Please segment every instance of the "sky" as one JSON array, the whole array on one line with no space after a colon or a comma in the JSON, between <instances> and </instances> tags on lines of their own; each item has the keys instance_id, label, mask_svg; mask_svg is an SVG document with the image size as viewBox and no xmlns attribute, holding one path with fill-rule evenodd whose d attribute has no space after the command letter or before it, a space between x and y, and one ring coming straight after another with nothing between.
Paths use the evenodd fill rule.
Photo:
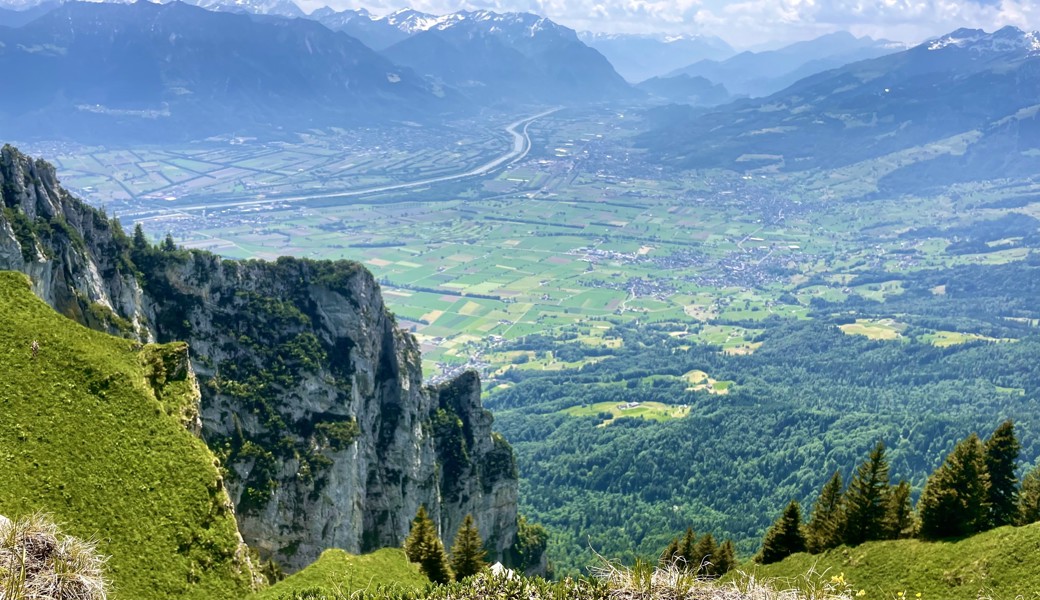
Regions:
<instances>
[{"instance_id":1,"label":"sky","mask_svg":"<svg viewBox=\"0 0 1040 600\"><path fill-rule=\"evenodd\" d=\"M486 9L500 12L525 11L543 15L576 30L615 33L716 34L737 47L745 48L773 42L788 42L811 38L838 30L850 31L854 34L914 43L964 27L979 28L991 31L1010 24L1030 31L1040 27L1040 0L460 0L296 0L307 12L326 4L336 9L365 8L379 16L401 8L410 8L435 14L444 14L463 9Z\"/></svg>"}]
</instances>

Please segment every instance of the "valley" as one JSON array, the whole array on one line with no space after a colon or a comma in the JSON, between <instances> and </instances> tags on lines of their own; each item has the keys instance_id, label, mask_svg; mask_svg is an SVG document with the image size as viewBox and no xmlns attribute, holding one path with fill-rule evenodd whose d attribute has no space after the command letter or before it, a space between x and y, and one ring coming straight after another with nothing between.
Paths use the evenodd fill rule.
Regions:
<instances>
[{"instance_id":1,"label":"valley","mask_svg":"<svg viewBox=\"0 0 1040 600\"><path fill-rule=\"evenodd\" d=\"M518 452L522 511L550 528L549 554L559 573L574 573L591 560L590 548L630 561L658 552L672 533L688 525L734 539L741 554L754 553L771 507L812 494L828 470L848 468L855 453L879 438L892 444L897 473L919 487L935 459L975 423L1011 416L1023 427L1039 426L1028 407L1038 389L1033 376L1000 367L1001 355L1026 356L1034 346L1039 312L1007 287L1007 278L1030 280L1040 206L1040 186L1029 178L957 183L938 193L909 189L901 194L880 193L874 184L886 164L910 165L936 157L931 144L830 170L682 170L659 165L636 142L652 114L620 107L531 112L529 149L503 135L504 124L519 124L520 115L483 122L468 138L454 137L455 154L437 160L442 173L427 173L433 137L388 136L381 155L353 170L350 181L308 183L316 192L272 187L269 198L256 199L256 187L276 181L271 174L238 172L238 191L188 193L171 200L116 198L122 185L94 180L73 168L87 156L60 152L56 159L65 182L105 207L128 222L140 222L155 242L170 234L177 243L234 258L298 257L357 260L373 272L398 323L420 340L427 380L444 381L471 368L482 374L485 400ZM933 352L945 358L926 375L860 380L897 360L914 364ZM269 154L285 181L301 182L321 169L283 159L308 147L304 143ZM262 153L270 149L247 142L205 152ZM92 160L125 160L144 151L127 149L92 155ZM958 371L961 357L974 356L991 374ZM689 477L687 460L697 460L701 476ZM327 165L359 159L330 154ZM728 481L729 464L741 464L741 474ZM1032 462L1040 449L1029 445L1022 458ZM474 173L496 159L503 163L485 174ZM857 373L853 380L832 381L836 373ZM681 449L677 455L654 449L658 444ZM943 413L926 408L938 396ZM641 480L650 460L654 479ZM640 515L618 522L616 514Z\"/></svg>"},{"instance_id":2,"label":"valley","mask_svg":"<svg viewBox=\"0 0 1040 600\"><path fill-rule=\"evenodd\" d=\"M943 538L973 535L998 565L996 593L1039 587L999 553L1004 539L1017 549L1034 545L1040 520L1040 34L995 16L984 23L932 24L900 43L886 29L824 26L740 49L708 34L582 32L530 12L463 11L430 15L410 8L378 15L344 5L309 11L289 0L192 0L166 3L60 2L9 11L0 0L0 64L21 91L0 97L0 403L14 416L0 427L0 451L17 469L0 480L0 536L36 509L52 516L113 561L114 597L242 597L250 592L281 599L497 596L496 585L571 598L566 589L617 596L669 573L717 592L758 573L814 577L813 563L844 571L800 589L810 598L893 597L896 585L948 598L979 591L966 548ZM23 585L26 551L0 546L0 594ZM464 579L497 561L523 578ZM871 566L921 556L927 570ZM156 541L133 557L137 526ZM92 498L130 505L77 510Z\"/></svg>"}]
</instances>

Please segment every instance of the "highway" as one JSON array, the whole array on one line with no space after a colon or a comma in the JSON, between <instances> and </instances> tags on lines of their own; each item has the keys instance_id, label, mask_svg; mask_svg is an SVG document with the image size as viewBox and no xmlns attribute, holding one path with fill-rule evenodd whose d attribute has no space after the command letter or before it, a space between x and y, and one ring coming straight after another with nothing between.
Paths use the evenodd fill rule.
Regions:
<instances>
[{"instance_id":1,"label":"highway","mask_svg":"<svg viewBox=\"0 0 1040 600\"><path fill-rule=\"evenodd\" d=\"M259 199L227 200L219 202L186 206L171 205L164 213L175 212L185 212L233 207L240 207L291 202L299 202L320 199L357 197L386 192L427 186L433 184L457 180L485 175L504 165L511 164L524 158L532 148L527 129L531 123L561 109L554 108L535 115L520 119L508 125L505 130L514 139L511 150L492 160L467 171L460 173L413 181L352 190L345 190L333 192L317 192L291 196L276 196Z\"/></svg>"}]
</instances>

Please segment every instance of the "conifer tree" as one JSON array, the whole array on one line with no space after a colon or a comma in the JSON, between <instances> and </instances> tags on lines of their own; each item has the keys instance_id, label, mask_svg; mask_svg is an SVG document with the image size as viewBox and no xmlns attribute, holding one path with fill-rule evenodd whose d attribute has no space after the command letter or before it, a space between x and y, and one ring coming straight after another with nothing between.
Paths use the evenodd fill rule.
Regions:
<instances>
[{"instance_id":1,"label":"conifer tree","mask_svg":"<svg viewBox=\"0 0 1040 600\"><path fill-rule=\"evenodd\" d=\"M674 562L679 553L680 538L678 537L672 539L662 554L661 559L663 562L668 563Z\"/></svg>"},{"instance_id":2,"label":"conifer tree","mask_svg":"<svg viewBox=\"0 0 1040 600\"><path fill-rule=\"evenodd\" d=\"M717 543L711 533L706 533L696 544L693 554L690 558L689 564L691 569L695 569L697 575L702 576L709 574L711 565L714 562L717 551Z\"/></svg>"},{"instance_id":3,"label":"conifer tree","mask_svg":"<svg viewBox=\"0 0 1040 600\"><path fill-rule=\"evenodd\" d=\"M886 518L887 539L900 539L913 537L916 527L911 500L911 488L908 482L903 480L893 489L889 499L889 503Z\"/></svg>"},{"instance_id":4,"label":"conifer tree","mask_svg":"<svg viewBox=\"0 0 1040 600\"><path fill-rule=\"evenodd\" d=\"M465 578L478 573L486 566L485 558L486 554L483 543L471 514L467 514L462 523L456 535L451 551L451 567L454 573L456 580L460 581Z\"/></svg>"},{"instance_id":5,"label":"conifer tree","mask_svg":"<svg viewBox=\"0 0 1040 600\"><path fill-rule=\"evenodd\" d=\"M868 457L867 461L861 464L852 480L844 497L845 515L845 524L843 536L843 542L853 547L867 541L883 539L885 535L885 518L888 508L890 491L889 480L889 469L883 442L879 441Z\"/></svg>"},{"instance_id":6,"label":"conifer tree","mask_svg":"<svg viewBox=\"0 0 1040 600\"><path fill-rule=\"evenodd\" d=\"M754 560L762 565L777 562L792 554L806 551L805 539L802 531L800 506L796 500L792 500L786 508L780 518L770 527L765 536L760 551Z\"/></svg>"},{"instance_id":7,"label":"conifer tree","mask_svg":"<svg viewBox=\"0 0 1040 600\"><path fill-rule=\"evenodd\" d=\"M687 528L681 540L678 545L678 552L673 556L673 561L681 559L686 568L696 568L694 556L696 549L696 535L692 528Z\"/></svg>"},{"instance_id":8,"label":"conifer tree","mask_svg":"<svg viewBox=\"0 0 1040 600\"><path fill-rule=\"evenodd\" d=\"M405 542L405 552L410 562L418 563L423 573L434 583L449 583L452 578L451 568L442 543L437 533L433 522L428 515L424 504L419 509L412 523L409 535Z\"/></svg>"},{"instance_id":9,"label":"conifer tree","mask_svg":"<svg viewBox=\"0 0 1040 600\"><path fill-rule=\"evenodd\" d=\"M844 509L842 491L843 482L839 471L835 471L831 479L825 484L813 509L812 515L806 529L806 537L807 549L814 554L830 548L836 547L842 543L842 533L844 529Z\"/></svg>"},{"instance_id":10,"label":"conifer tree","mask_svg":"<svg viewBox=\"0 0 1040 600\"><path fill-rule=\"evenodd\" d=\"M997 527L1015 523L1018 511L1018 480L1016 476L1017 462L1020 451L1020 444L1015 435L1013 421L1007 420L997 427L985 444L985 462L990 481L988 499L990 506L989 527Z\"/></svg>"},{"instance_id":11,"label":"conifer tree","mask_svg":"<svg viewBox=\"0 0 1040 600\"><path fill-rule=\"evenodd\" d=\"M1040 521L1040 467L1036 467L1031 470L1023 477L1022 486L1018 501L1018 507L1019 511L1017 524L1022 525L1028 525Z\"/></svg>"},{"instance_id":12,"label":"conifer tree","mask_svg":"<svg viewBox=\"0 0 1040 600\"><path fill-rule=\"evenodd\" d=\"M989 522L989 506L988 497L989 479L985 464L985 454L983 445L975 433L957 445L944 462L928 479L919 503L921 537L932 538L941 538L967 536L983 530Z\"/></svg>"},{"instance_id":13,"label":"conifer tree","mask_svg":"<svg viewBox=\"0 0 1040 600\"><path fill-rule=\"evenodd\" d=\"M720 577L734 568L737 563L734 548L731 540L727 539L719 547L715 555L710 573L713 576Z\"/></svg>"}]
</instances>

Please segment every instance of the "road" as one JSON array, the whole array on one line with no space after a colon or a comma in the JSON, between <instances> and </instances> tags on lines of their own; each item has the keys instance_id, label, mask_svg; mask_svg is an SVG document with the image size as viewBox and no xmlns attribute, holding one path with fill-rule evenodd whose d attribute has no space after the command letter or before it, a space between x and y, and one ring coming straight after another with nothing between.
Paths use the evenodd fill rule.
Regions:
<instances>
[{"instance_id":1,"label":"road","mask_svg":"<svg viewBox=\"0 0 1040 600\"><path fill-rule=\"evenodd\" d=\"M554 108L535 115L520 119L508 125L505 130L513 139L512 149L499 157L465 172L415 181L398 183L353 190L330 192L319 192L290 196L277 196L260 199L240 200L227 200L220 202L187 206L170 206L173 212L185 212L232 207L239 207L277 203L309 201L318 199L355 197L426 186L432 184L457 180L485 175L501 166L514 163L524 158L532 148L527 127L536 120L560 110L560 108Z\"/></svg>"}]
</instances>

